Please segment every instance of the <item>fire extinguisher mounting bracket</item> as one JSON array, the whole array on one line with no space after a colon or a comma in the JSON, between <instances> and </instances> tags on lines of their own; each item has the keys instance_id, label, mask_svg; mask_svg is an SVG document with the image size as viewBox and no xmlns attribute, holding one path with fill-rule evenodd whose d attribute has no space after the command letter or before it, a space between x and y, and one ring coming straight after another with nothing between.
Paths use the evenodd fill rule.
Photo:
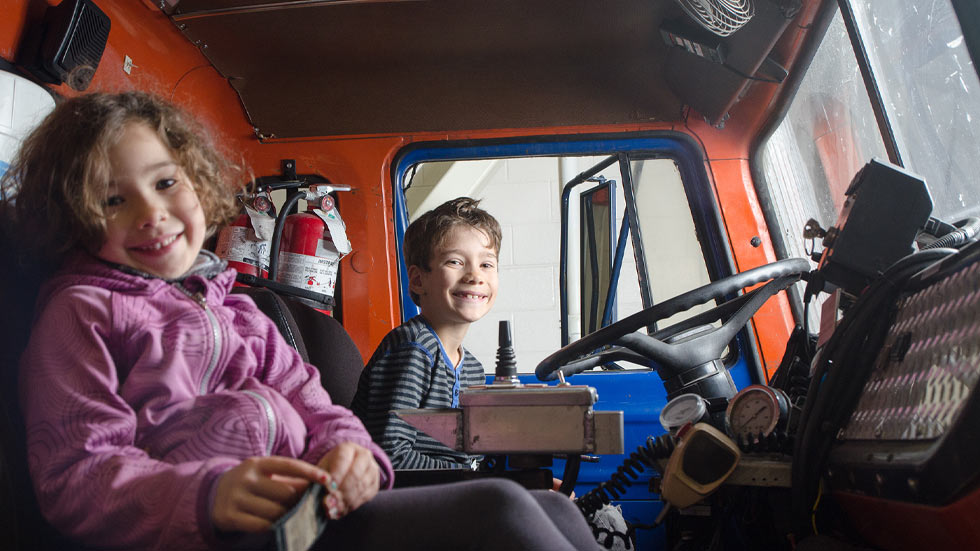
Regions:
<instances>
[{"instance_id":1,"label":"fire extinguisher mounting bracket","mask_svg":"<svg viewBox=\"0 0 980 551\"><path fill-rule=\"evenodd\" d=\"M311 184L309 187L310 192L320 197L327 195L335 191L350 191L352 186L344 184L322 183L320 184Z\"/></svg>"},{"instance_id":2,"label":"fire extinguisher mounting bracket","mask_svg":"<svg viewBox=\"0 0 980 551\"><path fill-rule=\"evenodd\" d=\"M330 309L335 305L334 297L328 295L299 288L249 274L239 273L236 277L237 281L246 285L254 287L264 287L280 294L301 298L313 301L319 304L319 307Z\"/></svg>"},{"instance_id":3,"label":"fire extinguisher mounting bracket","mask_svg":"<svg viewBox=\"0 0 980 551\"><path fill-rule=\"evenodd\" d=\"M334 200L329 194L335 191L348 191L352 188L348 185L322 184L315 184L310 186L309 190L305 192L304 199L324 211L330 211L334 206Z\"/></svg>"},{"instance_id":4,"label":"fire extinguisher mounting bracket","mask_svg":"<svg viewBox=\"0 0 980 551\"><path fill-rule=\"evenodd\" d=\"M279 176L267 176L259 177L254 180L255 190L260 191L290 190L304 188L317 184L329 184L328 180L322 176L314 174L305 174L303 175L297 175L297 179L285 179Z\"/></svg>"},{"instance_id":5,"label":"fire extinguisher mounting bracket","mask_svg":"<svg viewBox=\"0 0 980 551\"><path fill-rule=\"evenodd\" d=\"M334 191L349 191L351 186L333 184L326 178L318 174L296 174L296 164L294 159L281 159L282 175L257 177L254 181L255 191L271 191L283 189L290 190L305 188L311 189L318 186L326 186L330 188L324 193L330 193Z\"/></svg>"}]
</instances>

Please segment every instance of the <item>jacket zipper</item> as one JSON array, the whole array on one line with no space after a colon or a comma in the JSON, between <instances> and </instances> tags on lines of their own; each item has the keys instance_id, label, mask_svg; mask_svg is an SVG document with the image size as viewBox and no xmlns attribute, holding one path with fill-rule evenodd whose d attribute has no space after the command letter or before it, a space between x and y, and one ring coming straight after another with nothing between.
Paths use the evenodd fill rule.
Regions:
<instances>
[{"instance_id":1,"label":"jacket zipper","mask_svg":"<svg viewBox=\"0 0 980 551\"><path fill-rule=\"evenodd\" d=\"M256 392L248 390L243 391L243 393L250 395L258 401L262 407L265 413L268 426L266 447L265 452L267 456L272 454L276 436L276 430L275 415L270 403L266 399L266 398Z\"/></svg>"},{"instance_id":2,"label":"jacket zipper","mask_svg":"<svg viewBox=\"0 0 980 551\"><path fill-rule=\"evenodd\" d=\"M213 340L213 347L211 357L201 382L199 389L199 395L203 395L207 393L212 375L217 366L222 343L220 329L216 317L207 305L206 297L200 292L193 293L188 290L179 284L175 284L176 288L189 298L202 307L210 324Z\"/></svg>"},{"instance_id":3,"label":"jacket zipper","mask_svg":"<svg viewBox=\"0 0 980 551\"><path fill-rule=\"evenodd\" d=\"M181 285L174 285L185 295L202 307L211 326L214 345L211 358L202 380L199 391L200 396L206 394L208 389L210 380L217 365L220 354L221 342L221 335L217 319L207 304L206 297L200 292L192 293ZM253 391L242 391L255 398L260 404L265 414L268 428L265 454L271 456L276 436L276 428L275 415L271 405L264 397Z\"/></svg>"}]
</instances>

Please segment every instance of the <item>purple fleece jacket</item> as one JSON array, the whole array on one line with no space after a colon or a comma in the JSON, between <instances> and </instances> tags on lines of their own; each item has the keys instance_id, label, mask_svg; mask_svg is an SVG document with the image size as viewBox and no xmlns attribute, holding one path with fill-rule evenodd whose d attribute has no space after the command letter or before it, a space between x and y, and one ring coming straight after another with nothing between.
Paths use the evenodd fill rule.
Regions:
<instances>
[{"instance_id":1,"label":"purple fleece jacket","mask_svg":"<svg viewBox=\"0 0 980 551\"><path fill-rule=\"evenodd\" d=\"M353 442L370 449L381 467L383 486L389 486L393 476L389 460L350 410L332 404L314 367L304 363L247 295L229 294L236 272L227 269L211 279L193 274L180 284L125 273L80 253L42 288L36 322L20 368L20 395L26 423L29 466L40 507L46 518L61 532L91 547L133 549L197 549L221 546L211 523L210 510L218 477L248 456L285 455L314 463L341 442Z\"/></svg>"}]
</instances>

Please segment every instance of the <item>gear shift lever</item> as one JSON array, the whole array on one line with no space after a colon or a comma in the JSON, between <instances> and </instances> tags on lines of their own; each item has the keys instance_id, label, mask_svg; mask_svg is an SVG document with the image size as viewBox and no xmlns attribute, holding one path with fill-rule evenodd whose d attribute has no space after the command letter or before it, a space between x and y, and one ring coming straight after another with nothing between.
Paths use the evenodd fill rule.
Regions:
<instances>
[{"instance_id":1,"label":"gear shift lever","mask_svg":"<svg viewBox=\"0 0 980 551\"><path fill-rule=\"evenodd\" d=\"M497 384L520 385L517 375L516 356L512 344L512 339L510 321L506 320L499 321L498 340L498 349L496 357L495 377L492 384Z\"/></svg>"}]
</instances>

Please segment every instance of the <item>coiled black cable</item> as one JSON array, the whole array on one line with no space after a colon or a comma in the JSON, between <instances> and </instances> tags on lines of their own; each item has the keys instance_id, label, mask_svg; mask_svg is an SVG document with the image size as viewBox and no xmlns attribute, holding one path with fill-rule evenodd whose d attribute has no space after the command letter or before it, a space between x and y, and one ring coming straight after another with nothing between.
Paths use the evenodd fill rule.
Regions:
<instances>
[{"instance_id":1,"label":"coiled black cable","mask_svg":"<svg viewBox=\"0 0 980 551\"><path fill-rule=\"evenodd\" d=\"M670 456L676 446L676 440L674 436L668 433L655 437L649 436L645 444L637 447L624 461L608 481L601 483L595 488L576 500L575 503L587 518L614 499L619 498L639 478L639 474L647 468L656 469L656 461Z\"/></svg>"}]
</instances>

